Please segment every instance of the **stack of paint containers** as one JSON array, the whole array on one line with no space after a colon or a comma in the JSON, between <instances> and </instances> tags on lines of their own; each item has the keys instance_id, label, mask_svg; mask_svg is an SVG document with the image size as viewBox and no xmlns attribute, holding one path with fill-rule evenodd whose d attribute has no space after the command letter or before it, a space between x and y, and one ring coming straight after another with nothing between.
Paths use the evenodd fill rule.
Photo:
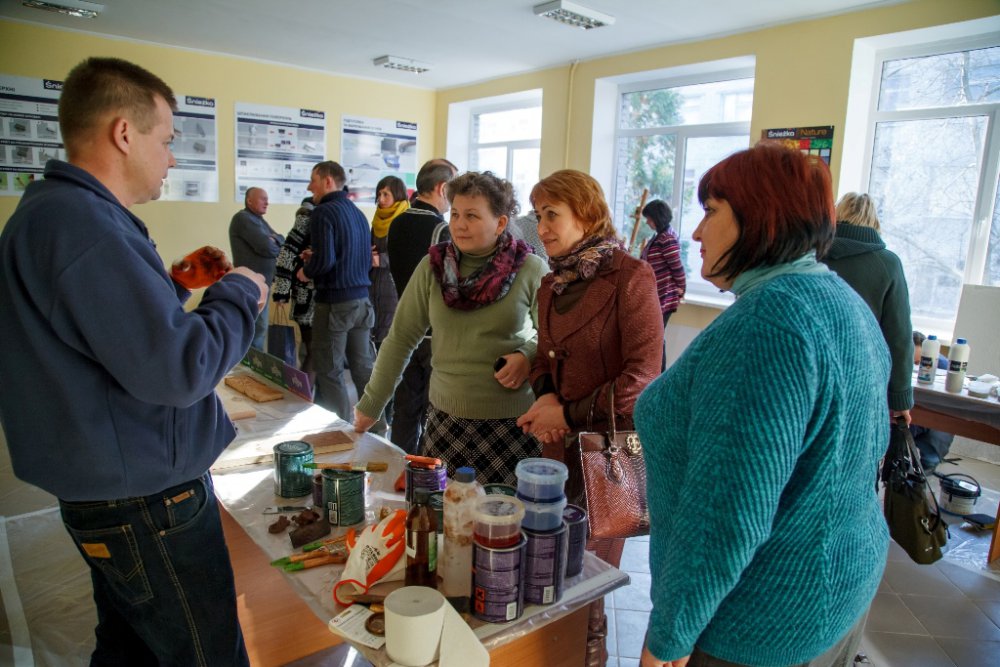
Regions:
<instances>
[{"instance_id":1,"label":"stack of paint containers","mask_svg":"<svg viewBox=\"0 0 1000 667\"><path fill-rule=\"evenodd\" d=\"M563 515L568 503L563 490L568 476L568 469L562 462L543 458L529 458L518 462L515 472L517 479L517 497L525 505L525 514L522 526L526 538L525 585L525 602L533 604L553 604L561 599L565 582L569 544L567 527Z\"/></svg>"},{"instance_id":2,"label":"stack of paint containers","mask_svg":"<svg viewBox=\"0 0 1000 667\"><path fill-rule=\"evenodd\" d=\"M523 503L515 497L503 495L489 495L478 498L475 505L472 564L472 606L474 617L493 624L514 621L522 615L524 602L524 575L525 555L527 543L521 532L521 524L526 512Z\"/></svg>"}]
</instances>

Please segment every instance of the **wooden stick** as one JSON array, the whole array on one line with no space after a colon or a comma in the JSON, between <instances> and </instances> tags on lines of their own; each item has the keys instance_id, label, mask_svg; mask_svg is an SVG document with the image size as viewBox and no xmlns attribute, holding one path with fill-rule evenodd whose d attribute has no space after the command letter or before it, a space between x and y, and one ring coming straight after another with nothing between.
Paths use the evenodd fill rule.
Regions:
<instances>
[{"instance_id":1,"label":"wooden stick","mask_svg":"<svg viewBox=\"0 0 1000 667\"><path fill-rule=\"evenodd\" d=\"M639 205L635 210L633 215L634 223L628 248L628 251L631 252L635 244L640 223L640 220L642 216L641 212L645 205L649 193L648 188L644 188Z\"/></svg>"},{"instance_id":2,"label":"wooden stick","mask_svg":"<svg viewBox=\"0 0 1000 667\"><path fill-rule=\"evenodd\" d=\"M307 463L303 464L303 468L316 469L324 469L350 471L379 472L384 472L388 470L388 463L384 462L369 462L365 463Z\"/></svg>"}]
</instances>

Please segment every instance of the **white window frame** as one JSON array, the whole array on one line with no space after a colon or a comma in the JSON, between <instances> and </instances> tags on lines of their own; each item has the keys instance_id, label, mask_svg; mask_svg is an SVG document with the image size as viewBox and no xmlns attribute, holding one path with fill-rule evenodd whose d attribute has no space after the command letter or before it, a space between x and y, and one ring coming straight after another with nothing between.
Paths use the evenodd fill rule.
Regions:
<instances>
[{"instance_id":1,"label":"white window frame","mask_svg":"<svg viewBox=\"0 0 1000 667\"><path fill-rule=\"evenodd\" d=\"M850 191L868 192L870 184L876 125L883 122L979 116L987 116L987 129L984 154L970 234L969 246L962 284L984 284L989 240L1000 168L1000 103L977 105L938 107L900 111L879 111L878 106L884 62L894 60L928 56L1000 46L1000 16L987 19L856 40L852 67L850 92L838 197ZM940 335L947 342L954 324L935 319L914 316L911 321L915 329Z\"/></svg>"},{"instance_id":2,"label":"white window frame","mask_svg":"<svg viewBox=\"0 0 1000 667\"><path fill-rule=\"evenodd\" d=\"M595 148L592 154L592 173L602 184L613 212L616 208L618 176L617 146L620 139L639 136L676 135L674 165L682 167L686 164L687 139L695 138L731 136L746 136L750 146L751 121L741 121L687 125L662 126L637 129L620 129L621 97L634 92L673 88L741 79L755 78L755 61L753 57L744 57L630 75L599 81L595 89L595 127L593 139ZM689 279L685 302L724 309L734 301L733 295L719 290L699 277ZM684 178L682 172L675 172L670 202L676 222L682 219ZM611 132L599 131L597 125L611 121ZM626 227L625 219L616 219L616 226L620 232ZM613 97L613 107L608 107L608 100ZM599 147L599 142L604 142L606 147Z\"/></svg>"},{"instance_id":3,"label":"white window frame","mask_svg":"<svg viewBox=\"0 0 1000 667\"><path fill-rule=\"evenodd\" d=\"M468 144L468 157L470 169L477 169L475 157L479 149L498 148L504 148L506 152L506 174L499 174L508 180L512 180L513 174L513 167L512 154L514 150L528 148L541 149L541 136L537 139L488 142L479 143L477 139L478 117L483 114L533 108L541 108L541 100L537 104L526 104L522 102L509 102L497 104L477 106L470 109Z\"/></svg>"}]
</instances>

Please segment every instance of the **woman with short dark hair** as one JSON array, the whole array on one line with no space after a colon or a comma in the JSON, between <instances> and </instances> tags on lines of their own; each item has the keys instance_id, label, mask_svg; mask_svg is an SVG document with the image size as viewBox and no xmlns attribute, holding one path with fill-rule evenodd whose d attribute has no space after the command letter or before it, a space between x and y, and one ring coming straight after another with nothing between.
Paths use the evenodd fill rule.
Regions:
<instances>
[{"instance_id":1,"label":"woman with short dark hair","mask_svg":"<svg viewBox=\"0 0 1000 667\"><path fill-rule=\"evenodd\" d=\"M661 310L664 329L670 317L677 309L686 291L686 276L680 256L680 245L676 234L670 226L673 216L670 206L662 200L652 200L640 211L647 223L656 233L643 248L640 258L648 262L652 268L656 279L657 293ZM666 368L666 350L664 341L661 371Z\"/></svg>"},{"instance_id":2,"label":"woman with short dark hair","mask_svg":"<svg viewBox=\"0 0 1000 667\"><path fill-rule=\"evenodd\" d=\"M817 260L833 240L835 219L829 171L820 160L777 145L761 144L723 159L703 176L697 193L706 214L692 236L701 246L703 278L738 298L697 337L673 366L649 385L636 404L635 420L644 449L649 482L651 597L653 604L641 667L729 665L852 665L868 608L880 582L888 546L887 528L872 481L890 431L884 396L890 364L882 334L866 305L849 286Z\"/></svg>"}]
</instances>

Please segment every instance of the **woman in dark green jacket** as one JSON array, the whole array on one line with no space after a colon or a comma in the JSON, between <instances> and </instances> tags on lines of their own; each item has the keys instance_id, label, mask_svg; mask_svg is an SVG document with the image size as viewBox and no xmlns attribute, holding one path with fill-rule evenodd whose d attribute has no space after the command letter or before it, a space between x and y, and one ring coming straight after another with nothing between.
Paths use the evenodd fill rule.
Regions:
<instances>
[{"instance_id":1,"label":"woman in dark green jacket","mask_svg":"<svg viewBox=\"0 0 1000 667\"><path fill-rule=\"evenodd\" d=\"M910 422L909 412L913 405L912 379L913 363L912 328L907 284L900 259L892 252L888 250L880 235L880 225L874 203L868 194L848 193L841 198L836 207L836 236L830 249L823 261L853 288L869 306L878 322L889 349L892 364L888 388L888 406L893 416L901 414Z\"/></svg>"}]
</instances>

